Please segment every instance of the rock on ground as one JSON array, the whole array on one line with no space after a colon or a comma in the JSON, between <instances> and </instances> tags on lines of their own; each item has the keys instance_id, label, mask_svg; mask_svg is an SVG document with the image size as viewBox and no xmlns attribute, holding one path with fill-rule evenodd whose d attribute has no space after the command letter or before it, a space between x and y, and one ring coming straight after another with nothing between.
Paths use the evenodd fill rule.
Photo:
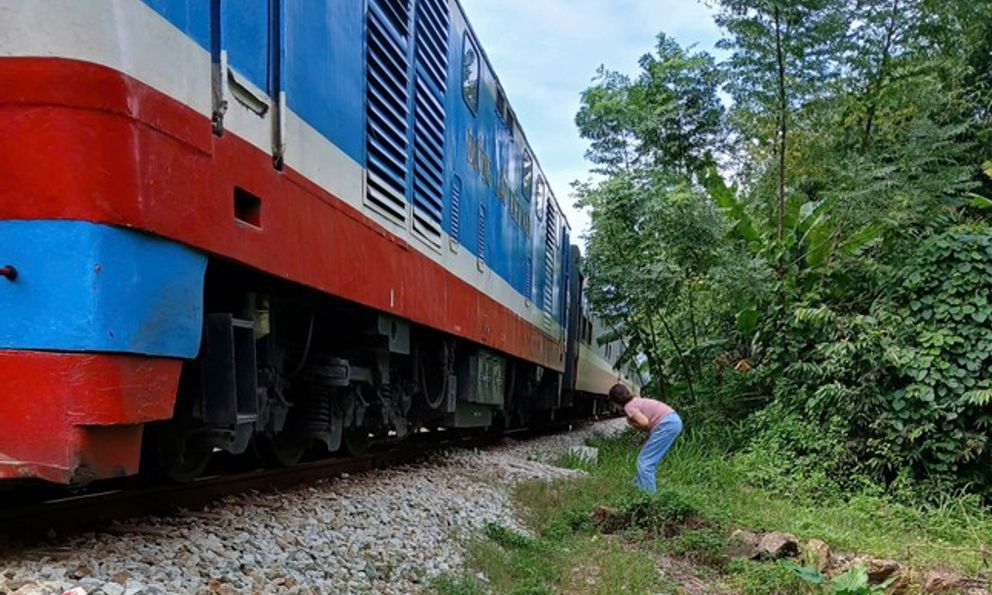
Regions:
<instances>
[{"instance_id":1,"label":"rock on ground","mask_svg":"<svg viewBox=\"0 0 992 595\"><path fill-rule=\"evenodd\" d=\"M505 445L481 450L454 450L425 462L329 480L283 492L250 493L223 499L203 510L162 518L151 517L114 525L104 532L75 534L60 539L58 544L3 554L0 558L0 591L22 595L45 595L77 588L91 594L126 595L173 593L417 593L438 574L458 569L462 562L462 543L490 520L522 531L514 509L511 492L518 481L533 478L556 478L582 473L549 465L573 446L582 445L593 433L613 433L625 427L622 418L589 425L573 432L520 441L507 440Z\"/></svg>"},{"instance_id":2,"label":"rock on ground","mask_svg":"<svg viewBox=\"0 0 992 595\"><path fill-rule=\"evenodd\" d=\"M790 534L777 532L758 533L737 529L730 536L730 545L727 552L730 557L740 557L753 559L776 560L789 557L796 557L799 553L799 546L796 537Z\"/></svg>"},{"instance_id":3,"label":"rock on ground","mask_svg":"<svg viewBox=\"0 0 992 595\"><path fill-rule=\"evenodd\" d=\"M821 572L825 571L831 565L832 554L830 548L824 541L817 539L810 539L803 549L803 557L806 564Z\"/></svg>"}]
</instances>

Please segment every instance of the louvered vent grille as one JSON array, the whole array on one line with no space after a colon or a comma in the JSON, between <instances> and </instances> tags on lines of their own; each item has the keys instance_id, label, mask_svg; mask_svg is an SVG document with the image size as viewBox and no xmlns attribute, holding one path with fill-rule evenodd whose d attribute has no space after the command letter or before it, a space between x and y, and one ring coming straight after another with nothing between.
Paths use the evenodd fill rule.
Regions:
<instances>
[{"instance_id":1,"label":"louvered vent grille","mask_svg":"<svg viewBox=\"0 0 992 595\"><path fill-rule=\"evenodd\" d=\"M532 299L533 295L533 279L534 275L533 266L533 257L529 256L525 262L525 294L528 300Z\"/></svg>"},{"instance_id":2,"label":"louvered vent grille","mask_svg":"<svg viewBox=\"0 0 992 595\"><path fill-rule=\"evenodd\" d=\"M450 202L450 222L451 238L457 241L460 236L460 196L462 188L461 178L456 175L452 178Z\"/></svg>"},{"instance_id":3,"label":"louvered vent grille","mask_svg":"<svg viewBox=\"0 0 992 595\"><path fill-rule=\"evenodd\" d=\"M445 120L444 102L446 89L448 39L448 11L446 0L418 0L415 21L414 158L413 206L413 229L435 246L441 246L443 206Z\"/></svg>"},{"instance_id":4,"label":"louvered vent grille","mask_svg":"<svg viewBox=\"0 0 992 595\"><path fill-rule=\"evenodd\" d=\"M544 310L549 315L553 313L554 293L554 282L555 264L557 244L557 222L556 220L557 214L553 205L549 200L547 208L545 220L546 227L545 242L545 273L544 296Z\"/></svg>"},{"instance_id":5,"label":"louvered vent grille","mask_svg":"<svg viewBox=\"0 0 992 595\"><path fill-rule=\"evenodd\" d=\"M416 30L417 45L416 50L418 65L423 67L431 80L432 86L443 94L446 86L449 17L447 4L446 0L419 0L417 9Z\"/></svg>"},{"instance_id":6,"label":"louvered vent grille","mask_svg":"<svg viewBox=\"0 0 992 595\"><path fill-rule=\"evenodd\" d=\"M486 229L486 208L484 204L481 204L479 208L478 241L478 258L483 263L487 262Z\"/></svg>"},{"instance_id":7,"label":"louvered vent grille","mask_svg":"<svg viewBox=\"0 0 992 595\"><path fill-rule=\"evenodd\" d=\"M370 8L373 4L393 28L405 40L408 36L408 24L410 0L372 0L369 2Z\"/></svg>"},{"instance_id":8,"label":"louvered vent grille","mask_svg":"<svg viewBox=\"0 0 992 595\"><path fill-rule=\"evenodd\" d=\"M368 0L367 27L367 86L366 90L368 177L366 202L385 216L401 223L406 220L406 198L409 147L408 70L407 52L410 0Z\"/></svg>"}]
</instances>

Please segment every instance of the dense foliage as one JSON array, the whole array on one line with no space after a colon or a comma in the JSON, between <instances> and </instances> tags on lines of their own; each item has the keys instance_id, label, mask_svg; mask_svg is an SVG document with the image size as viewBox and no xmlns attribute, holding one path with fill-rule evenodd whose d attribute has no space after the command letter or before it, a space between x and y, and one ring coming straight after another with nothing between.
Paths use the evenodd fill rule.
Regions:
<instances>
[{"instance_id":1,"label":"dense foliage","mask_svg":"<svg viewBox=\"0 0 992 595\"><path fill-rule=\"evenodd\" d=\"M959 0L721 0L716 3L725 60L680 45L663 34L634 77L602 69L583 97L576 124L591 144L587 155L600 177L575 186L581 203L591 209L592 225L586 245L590 300L617 336L627 338L626 360L641 362L655 392L686 412L690 422L738 426L741 449L826 485L925 486L924 495L959 487L992 497L992 170L992 4Z\"/></svg>"}]
</instances>

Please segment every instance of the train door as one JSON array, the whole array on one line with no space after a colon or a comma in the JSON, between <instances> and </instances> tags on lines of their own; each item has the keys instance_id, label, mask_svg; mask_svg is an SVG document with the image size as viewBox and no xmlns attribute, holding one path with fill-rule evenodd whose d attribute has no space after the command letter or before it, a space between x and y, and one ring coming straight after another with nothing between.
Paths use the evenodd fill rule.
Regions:
<instances>
[{"instance_id":1,"label":"train door","mask_svg":"<svg viewBox=\"0 0 992 595\"><path fill-rule=\"evenodd\" d=\"M221 136L225 129L232 129L254 144L271 149L274 165L281 169L286 149L285 136L285 110L286 100L282 78L285 43L283 0L211 0L211 35L213 110L214 133Z\"/></svg>"},{"instance_id":2,"label":"train door","mask_svg":"<svg viewBox=\"0 0 992 595\"><path fill-rule=\"evenodd\" d=\"M581 255L578 246L570 245L568 249L568 258L570 274L567 278L566 305L567 303L565 369L563 381L563 385L567 392L567 397L570 399L575 388L575 382L578 359L578 344L581 339L581 327L583 319L581 306L582 286L582 277L580 271ZM571 406L571 400L566 404Z\"/></svg>"}]
</instances>

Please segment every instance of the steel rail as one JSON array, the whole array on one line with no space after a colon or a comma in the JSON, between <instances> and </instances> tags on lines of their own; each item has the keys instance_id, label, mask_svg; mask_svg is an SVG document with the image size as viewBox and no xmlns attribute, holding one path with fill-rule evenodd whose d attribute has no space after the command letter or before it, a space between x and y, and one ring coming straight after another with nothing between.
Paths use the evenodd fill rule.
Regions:
<instances>
[{"instance_id":1,"label":"steel rail","mask_svg":"<svg viewBox=\"0 0 992 595\"><path fill-rule=\"evenodd\" d=\"M476 448L495 445L504 438L519 440L568 431L590 420L562 420L539 427L528 427L506 430L498 434L466 435L455 432L428 432L391 444L385 449L362 456L346 458L330 458L298 464L288 468L264 469L209 475L185 484L109 484L101 490L96 489L77 494L59 492L57 497L0 501L0 546L14 547L27 546L55 535L89 530L116 532L113 523L146 516L169 516L183 510L199 510L221 498L251 491L284 490L347 474L366 472L424 460L431 455L453 448Z\"/></svg>"},{"instance_id":2,"label":"steel rail","mask_svg":"<svg viewBox=\"0 0 992 595\"><path fill-rule=\"evenodd\" d=\"M17 502L0 507L0 538L8 543L27 544L57 533L74 532L85 530L106 530L111 523L143 516L168 516L183 510L198 510L223 497L253 491L270 491L290 488L348 474L365 472L422 460L445 449L479 447L493 444L494 437L465 437L431 442L414 440L402 442L390 449L358 457L326 459L298 464L287 468L254 470L205 476L184 484L164 484L107 489L32 502Z\"/></svg>"}]
</instances>

